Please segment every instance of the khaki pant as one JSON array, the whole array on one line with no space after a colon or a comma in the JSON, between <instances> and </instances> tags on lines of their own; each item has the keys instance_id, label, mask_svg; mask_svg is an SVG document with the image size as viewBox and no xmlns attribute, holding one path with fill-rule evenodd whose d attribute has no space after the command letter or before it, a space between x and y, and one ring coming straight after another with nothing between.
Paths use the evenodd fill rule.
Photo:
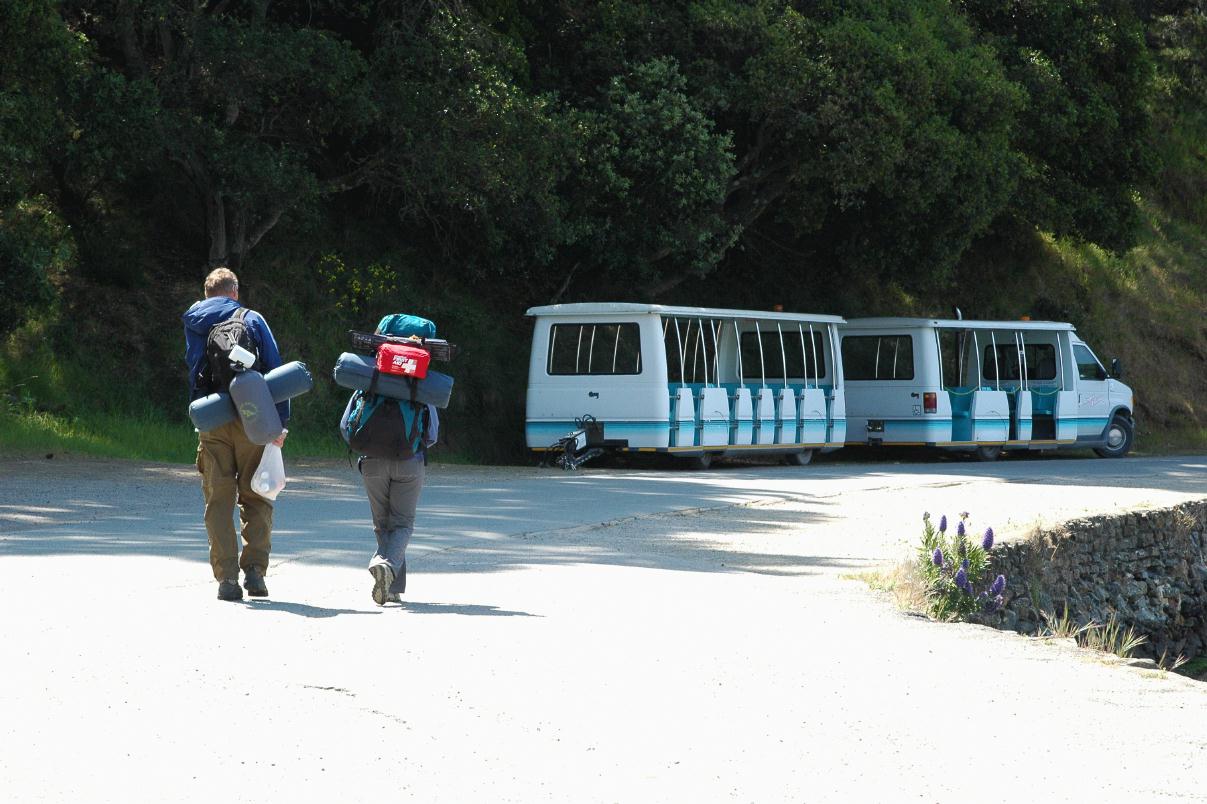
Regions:
<instances>
[{"instance_id":1,"label":"khaki pant","mask_svg":"<svg viewBox=\"0 0 1207 804\"><path fill-rule=\"evenodd\" d=\"M237 420L200 435L196 465L202 475L205 504L204 519L208 535L210 562L216 580L238 580L238 570L255 567L263 574L268 569L273 515L273 502L252 492L250 484L263 453L264 446L253 444L247 437ZM240 555L240 541L233 524L235 502L239 504L243 547Z\"/></svg>"}]
</instances>

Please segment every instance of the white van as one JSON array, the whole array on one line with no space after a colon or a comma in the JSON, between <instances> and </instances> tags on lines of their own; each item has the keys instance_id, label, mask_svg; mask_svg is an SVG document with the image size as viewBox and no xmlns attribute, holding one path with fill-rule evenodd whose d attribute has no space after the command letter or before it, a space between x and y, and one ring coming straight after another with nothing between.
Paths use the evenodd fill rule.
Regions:
<instances>
[{"instance_id":1,"label":"white van","mask_svg":"<svg viewBox=\"0 0 1207 804\"><path fill-rule=\"evenodd\" d=\"M994 460L1003 449L1045 449L1061 447L1091 447L1102 457L1121 457L1131 449L1134 434L1133 391L1118 379L1120 372L1117 359L1109 373L1069 323L1030 321L978 321L917 318L867 318L850 320L841 326L841 351L847 390L848 444L921 445L973 451L983 460Z\"/></svg>"},{"instance_id":2,"label":"white van","mask_svg":"<svg viewBox=\"0 0 1207 804\"><path fill-rule=\"evenodd\" d=\"M527 394L526 441L530 450L549 450L587 415L603 426L597 444L610 449L644 452L666 452L692 458L697 465L707 466L714 456L759 453L784 455L790 463L807 464L816 450L827 451L841 447L846 437L845 405L836 316L619 303L579 303L530 308L526 314L535 318Z\"/></svg>"}]
</instances>

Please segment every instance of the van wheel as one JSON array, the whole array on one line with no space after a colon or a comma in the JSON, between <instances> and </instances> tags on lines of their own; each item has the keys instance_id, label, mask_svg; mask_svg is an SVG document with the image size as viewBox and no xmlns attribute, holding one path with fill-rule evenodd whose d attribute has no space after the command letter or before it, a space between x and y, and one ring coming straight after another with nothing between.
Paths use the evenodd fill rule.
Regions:
<instances>
[{"instance_id":1,"label":"van wheel","mask_svg":"<svg viewBox=\"0 0 1207 804\"><path fill-rule=\"evenodd\" d=\"M797 466L804 466L810 464L815 451L811 449L807 449L800 452L792 453L785 456L785 461L788 465Z\"/></svg>"},{"instance_id":2,"label":"van wheel","mask_svg":"<svg viewBox=\"0 0 1207 804\"><path fill-rule=\"evenodd\" d=\"M1002 446L981 446L976 449L975 454L978 460L986 462L996 461L1002 453Z\"/></svg>"},{"instance_id":3,"label":"van wheel","mask_svg":"<svg viewBox=\"0 0 1207 804\"><path fill-rule=\"evenodd\" d=\"M1134 427L1128 420L1120 416L1116 416L1111 422L1106 431L1106 446L1094 448L1094 452L1100 457L1109 458L1117 458L1122 457L1130 451L1134 438Z\"/></svg>"}]
</instances>

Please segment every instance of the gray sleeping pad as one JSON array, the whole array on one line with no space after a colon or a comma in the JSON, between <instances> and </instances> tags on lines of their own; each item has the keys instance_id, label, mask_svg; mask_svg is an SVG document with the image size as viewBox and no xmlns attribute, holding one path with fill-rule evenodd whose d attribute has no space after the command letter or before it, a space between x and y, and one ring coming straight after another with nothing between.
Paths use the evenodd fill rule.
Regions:
<instances>
[{"instance_id":1,"label":"gray sleeping pad","mask_svg":"<svg viewBox=\"0 0 1207 804\"><path fill-rule=\"evenodd\" d=\"M282 365L263 376L275 404L295 397L310 391L313 386L313 379L305 364L297 361L293 361ZM238 415L228 393L216 393L194 400L189 407L189 416L196 429L202 432L207 432L236 419Z\"/></svg>"},{"instance_id":2,"label":"gray sleeping pad","mask_svg":"<svg viewBox=\"0 0 1207 804\"><path fill-rule=\"evenodd\" d=\"M429 369L425 378L418 380L377 372L374 357L348 352L339 355L333 373L336 384L348 389L368 391L373 381L374 373L378 374L375 392L387 397L433 405L438 408L446 408L449 403L454 382L452 377Z\"/></svg>"}]
</instances>

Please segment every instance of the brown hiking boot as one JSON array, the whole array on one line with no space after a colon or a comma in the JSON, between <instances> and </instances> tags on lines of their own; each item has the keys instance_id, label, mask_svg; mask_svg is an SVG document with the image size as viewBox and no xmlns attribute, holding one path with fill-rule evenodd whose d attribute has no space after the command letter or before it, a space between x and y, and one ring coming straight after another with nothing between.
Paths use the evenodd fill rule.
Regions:
<instances>
[{"instance_id":1,"label":"brown hiking boot","mask_svg":"<svg viewBox=\"0 0 1207 804\"><path fill-rule=\"evenodd\" d=\"M224 601L241 601L243 598L243 591L235 580L224 580L219 583L217 598Z\"/></svg>"},{"instance_id":2,"label":"brown hiking boot","mask_svg":"<svg viewBox=\"0 0 1207 804\"><path fill-rule=\"evenodd\" d=\"M249 596L254 597L267 597L269 594L262 572L256 567L249 567L244 572L244 587L247 591Z\"/></svg>"}]
</instances>

